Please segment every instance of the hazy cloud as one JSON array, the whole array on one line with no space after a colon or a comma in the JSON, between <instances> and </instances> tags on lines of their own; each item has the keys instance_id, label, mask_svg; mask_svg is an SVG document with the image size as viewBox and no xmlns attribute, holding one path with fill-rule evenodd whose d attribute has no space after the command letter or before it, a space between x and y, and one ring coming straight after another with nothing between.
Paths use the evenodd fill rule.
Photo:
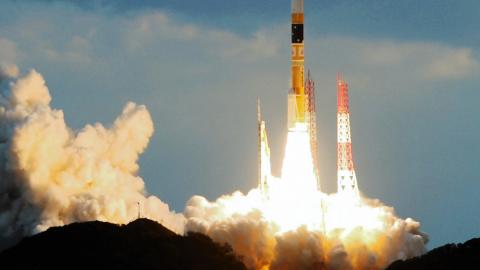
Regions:
<instances>
[{"instance_id":1,"label":"hazy cloud","mask_svg":"<svg viewBox=\"0 0 480 270\"><path fill-rule=\"evenodd\" d=\"M0 63L10 64L14 64L16 61L17 55L17 51L16 44L12 41L8 39L0 37Z\"/></svg>"},{"instance_id":2,"label":"hazy cloud","mask_svg":"<svg viewBox=\"0 0 480 270\"><path fill-rule=\"evenodd\" d=\"M223 57L254 60L275 56L278 51L278 44L268 32L264 30L260 30L256 32L250 37L242 37L235 33L203 26L190 24L173 19L165 13L161 12L155 12L150 14L138 16L132 23L128 23L127 29L125 33L125 41L129 49L143 49L147 46L155 45L160 46L162 40L170 42L174 41L189 43L192 49L200 50L206 53Z\"/></svg>"},{"instance_id":3,"label":"hazy cloud","mask_svg":"<svg viewBox=\"0 0 480 270\"><path fill-rule=\"evenodd\" d=\"M480 66L479 60L475 58L471 48L458 47L454 47L431 42L417 41L405 41L374 39L365 39L342 37L328 37L318 39L313 41L317 50L322 53L330 51L337 59L341 59L347 61L349 69L353 70L355 69L362 70L369 74L390 73L394 72L397 78L405 78L419 80L446 79L457 79L472 75ZM332 58L330 62L329 55L324 54L322 57L326 58L328 63L333 63L337 62Z\"/></svg>"},{"instance_id":4,"label":"hazy cloud","mask_svg":"<svg viewBox=\"0 0 480 270\"><path fill-rule=\"evenodd\" d=\"M91 64L92 60L90 53L90 45L88 39L80 36L75 35L67 42L64 48L55 48L51 47L45 48L45 52L47 57L53 62L69 62L72 64Z\"/></svg>"},{"instance_id":5,"label":"hazy cloud","mask_svg":"<svg viewBox=\"0 0 480 270\"><path fill-rule=\"evenodd\" d=\"M460 48L456 49L448 48L442 48L442 54L438 58L432 59L431 63L425 67L423 74L426 78L451 79L449 78L461 78L470 75L474 75L475 71L479 72L480 65L479 60L475 58L473 54L472 49L468 48Z\"/></svg>"},{"instance_id":6,"label":"hazy cloud","mask_svg":"<svg viewBox=\"0 0 480 270\"><path fill-rule=\"evenodd\" d=\"M326 69L324 63L329 63L329 66L338 69L347 69L334 64L340 62L352 70L360 70L368 74L379 73L371 71L389 72L394 71L399 77L420 80L445 79L457 79L471 75L480 67L479 60L475 58L472 48L454 47L433 42L417 41L408 41L381 39L370 39L336 36L319 37L307 40L307 53L311 53L308 58L311 64L322 63L321 68ZM288 50L285 32L288 32L288 24L282 24L272 27L258 29L249 36L245 36L232 32L186 23L176 20L167 14L160 12L142 15L128 25L125 35L126 44L130 49L145 50L148 46L151 50L162 47L162 41L172 42L172 39L186 46L188 50L208 56L225 58L226 61L254 63L262 61L266 58L284 59L283 55Z\"/></svg>"}]
</instances>

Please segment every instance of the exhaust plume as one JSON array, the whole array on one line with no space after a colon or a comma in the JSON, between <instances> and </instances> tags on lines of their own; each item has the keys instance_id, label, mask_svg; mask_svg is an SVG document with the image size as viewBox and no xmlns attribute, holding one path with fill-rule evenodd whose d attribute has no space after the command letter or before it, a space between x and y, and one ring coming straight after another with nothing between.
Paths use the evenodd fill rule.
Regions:
<instances>
[{"instance_id":1,"label":"exhaust plume","mask_svg":"<svg viewBox=\"0 0 480 270\"><path fill-rule=\"evenodd\" d=\"M214 202L210 202L199 196L192 197L187 204L185 213L187 220L186 231L194 231L206 234L219 243L228 243L250 269L359 269L383 269L394 261L419 256L426 251L425 244L428 240L427 235L419 231L420 223L409 218L405 220L396 217L393 208L385 206L378 200L361 198L359 204L347 210L347 215L353 215L361 220L337 220L342 214L342 206L338 205L341 198L337 194L329 195L318 193L316 198L320 201L323 197L325 214L326 230L322 226L312 227L307 224L300 225L283 233L282 224L268 217L268 210L259 190L254 189L245 195L239 192L223 196ZM297 209L307 215L317 216L322 208L309 208L310 213ZM279 209L286 218L293 216L288 209ZM285 198L289 204L295 204L295 199Z\"/></svg>"},{"instance_id":2,"label":"exhaust plume","mask_svg":"<svg viewBox=\"0 0 480 270\"><path fill-rule=\"evenodd\" d=\"M96 220L118 223L126 223L136 218L140 207L142 216L158 221L176 232L183 232L184 220L183 215L171 212L168 206L155 196L146 196L143 180L137 175L139 155L144 151L154 130L151 117L145 106L128 103L110 128L100 124L88 125L78 131L72 130L65 123L63 111L50 108L51 96L42 76L34 70L23 76L18 77L18 70L14 65L0 70L0 230L4 237L12 239L42 231L52 226L58 226L74 222Z\"/></svg>"},{"instance_id":3,"label":"exhaust plume","mask_svg":"<svg viewBox=\"0 0 480 270\"><path fill-rule=\"evenodd\" d=\"M317 189L313 167L306 165L313 164L308 134L301 130L289 130L281 178L268 175L268 189L253 189L246 196L239 192L223 196L214 202L209 202L204 197L194 196L187 204L185 215L187 219L186 230L200 232L208 235L218 242L230 244L235 252L242 257L245 264L251 269L287 270L292 269L329 269L342 270L347 269L366 270L383 269L395 260L411 258L423 254L428 237L419 230L420 224L412 219L403 220L395 215L393 208L385 206L379 201L358 196L347 196L342 193L327 195Z\"/></svg>"},{"instance_id":4,"label":"exhaust plume","mask_svg":"<svg viewBox=\"0 0 480 270\"><path fill-rule=\"evenodd\" d=\"M74 222L96 220L118 223L126 223L137 218L139 205L142 216L158 221L178 233L189 231L204 233L218 243L228 243L249 268L278 270L289 269L382 269L395 260L423 255L428 237L420 231L420 223L411 219L402 219L396 216L393 208L385 206L379 201L362 197L354 201L338 194L328 195L316 190L314 176L295 173L313 170L299 165L312 163L309 140L292 131L288 138L284 160L282 178L266 175L269 190L253 189L245 195L239 192L223 196L212 202L200 196L194 196L187 203L184 215L171 212L168 206L155 196L146 196L143 180L137 175L139 155L144 151L154 130L150 114L144 106L128 103L121 114L109 128L100 124L88 125L76 132L66 125L62 111L50 108L51 97L42 76L34 70L20 77L16 66L0 70L0 229L3 239L17 239L49 228Z\"/></svg>"}]
</instances>

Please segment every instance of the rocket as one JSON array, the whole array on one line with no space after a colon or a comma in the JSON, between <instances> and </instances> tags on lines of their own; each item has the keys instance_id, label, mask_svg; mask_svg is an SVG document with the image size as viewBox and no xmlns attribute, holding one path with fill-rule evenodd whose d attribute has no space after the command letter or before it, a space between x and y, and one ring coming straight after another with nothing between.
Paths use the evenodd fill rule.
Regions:
<instances>
[{"instance_id":1,"label":"rocket","mask_svg":"<svg viewBox=\"0 0 480 270\"><path fill-rule=\"evenodd\" d=\"M314 172L317 179L317 187L320 191L320 183L318 170L318 166L316 128L315 89L315 84L308 71L307 81L305 80L304 51L304 0L292 0L291 23L291 85L288 97L288 132L303 132L308 133L311 147L310 150L312 157Z\"/></svg>"},{"instance_id":2,"label":"rocket","mask_svg":"<svg viewBox=\"0 0 480 270\"><path fill-rule=\"evenodd\" d=\"M306 107L304 59L304 0L292 0L291 29L291 87L288 96L288 128L289 130L306 128Z\"/></svg>"}]
</instances>

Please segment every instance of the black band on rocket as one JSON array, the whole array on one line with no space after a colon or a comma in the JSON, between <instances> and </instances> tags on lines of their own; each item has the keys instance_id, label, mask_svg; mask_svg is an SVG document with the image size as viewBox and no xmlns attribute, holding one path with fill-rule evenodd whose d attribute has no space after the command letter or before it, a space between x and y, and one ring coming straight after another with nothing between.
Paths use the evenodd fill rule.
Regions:
<instances>
[{"instance_id":1,"label":"black band on rocket","mask_svg":"<svg viewBox=\"0 0 480 270\"><path fill-rule=\"evenodd\" d=\"M292 43L303 43L304 37L304 25L302 24L292 24Z\"/></svg>"}]
</instances>

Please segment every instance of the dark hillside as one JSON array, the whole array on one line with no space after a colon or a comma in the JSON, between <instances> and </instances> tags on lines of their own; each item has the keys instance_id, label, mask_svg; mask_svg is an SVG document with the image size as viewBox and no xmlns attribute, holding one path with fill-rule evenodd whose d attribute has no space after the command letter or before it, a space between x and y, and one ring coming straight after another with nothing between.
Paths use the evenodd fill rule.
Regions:
<instances>
[{"instance_id":1,"label":"dark hillside","mask_svg":"<svg viewBox=\"0 0 480 270\"><path fill-rule=\"evenodd\" d=\"M246 269L228 246L219 245L206 236L193 233L183 236L177 235L156 222L145 219L139 219L127 225L121 226L103 222L97 222L77 223L61 227L51 228L45 232L24 239L16 246L1 253L0 258L1 269L141 269Z\"/></svg>"},{"instance_id":2,"label":"dark hillside","mask_svg":"<svg viewBox=\"0 0 480 270\"><path fill-rule=\"evenodd\" d=\"M478 269L480 269L480 238L472 239L462 244L450 244L434 249L422 256L404 261L397 261L390 265L386 270L442 270Z\"/></svg>"}]
</instances>

